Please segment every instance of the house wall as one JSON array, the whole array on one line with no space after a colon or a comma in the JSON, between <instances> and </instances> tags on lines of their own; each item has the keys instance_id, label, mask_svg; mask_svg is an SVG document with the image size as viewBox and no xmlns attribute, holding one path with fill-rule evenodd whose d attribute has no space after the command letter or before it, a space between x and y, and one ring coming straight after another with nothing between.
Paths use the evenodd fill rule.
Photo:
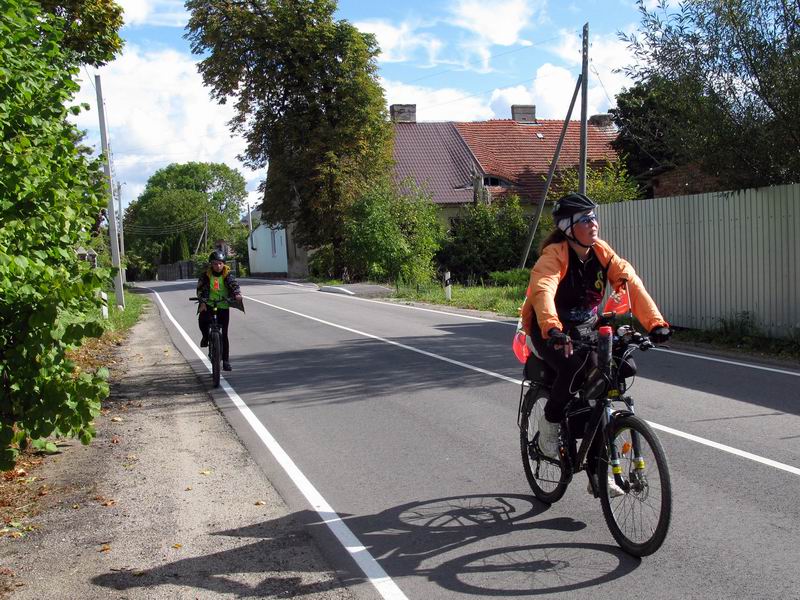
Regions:
<instances>
[{"instance_id":1,"label":"house wall","mask_svg":"<svg viewBox=\"0 0 800 600\"><path fill-rule=\"evenodd\" d=\"M269 274L286 276L288 272L288 261L286 239L286 231L282 228L272 229L261 223L252 233L250 243L248 247L250 270L252 274Z\"/></svg>"},{"instance_id":2,"label":"house wall","mask_svg":"<svg viewBox=\"0 0 800 600\"><path fill-rule=\"evenodd\" d=\"M797 184L736 191L678 196L604 205L598 208L601 238L609 242L619 254L631 262L668 321L679 327L710 329L719 327L721 319L731 319L747 311L758 327L770 336L783 337L800 333L800 188Z\"/></svg>"}]
</instances>

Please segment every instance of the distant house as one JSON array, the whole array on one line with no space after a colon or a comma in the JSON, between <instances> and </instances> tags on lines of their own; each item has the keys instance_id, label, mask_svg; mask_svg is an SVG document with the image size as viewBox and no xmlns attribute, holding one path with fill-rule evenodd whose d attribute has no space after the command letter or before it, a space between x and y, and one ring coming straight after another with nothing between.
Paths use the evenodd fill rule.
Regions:
<instances>
[{"instance_id":1,"label":"distant house","mask_svg":"<svg viewBox=\"0 0 800 600\"><path fill-rule=\"evenodd\" d=\"M280 227L270 227L260 222L261 216L260 207L252 210L250 216L254 227L248 241L248 253L250 273L257 276L276 277L302 278L308 276L308 259L306 251L294 243L292 226L287 229Z\"/></svg>"},{"instance_id":2,"label":"distant house","mask_svg":"<svg viewBox=\"0 0 800 600\"><path fill-rule=\"evenodd\" d=\"M473 202L480 186L486 190L489 200L512 193L519 196L523 205L531 206L538 203L543 192L545 180L564 122L557 120L537 120L534 105L512 105L512 119L504 119L470 122L416 122L416 105L391 105L390 111L395 133L395 179L399 181L409 177L428 190L436 204L441 206L445 218L455 216L460 206ZM588 130L587 156L589 165L600 165L609 160L618 160L618 155L611 145L617 134L609 115L595 115L589 119ZM570 121L558 164L559 170L578 167L580 144L580 121Z\"/></svg>"},{"instance_id":3,"label":"distant house","mask_svg":"<svg viewBox=\"0 0 800 600\"><path fill-rule=\"evenodd\" d=\"M396 105L389 107L394 130L394 179L399 182L410 178L430 193L434 203L441 207L443 222L457 215L459 208L484 195L487 201L512 193L519 196L523 205L530 207L538 203L543 192L545 180L563 125L560 120L536 120L534 105L512 105L512 118L473 122L416 122L416 104ZM308 272L308 258L305 250L294 243L291 229L271 228L262 223L255 227L250 238L249 256L251 273L258 275L305 277ZM609 115L595 115L589 119L587 152L589 165L600 165L619 158L611 145L617 134ZM559 161L559 169L576 168L579 161L580 139L580 122L570 121ZM261 217L257 208L252 217Z\"/></svg>"}]
</instances>

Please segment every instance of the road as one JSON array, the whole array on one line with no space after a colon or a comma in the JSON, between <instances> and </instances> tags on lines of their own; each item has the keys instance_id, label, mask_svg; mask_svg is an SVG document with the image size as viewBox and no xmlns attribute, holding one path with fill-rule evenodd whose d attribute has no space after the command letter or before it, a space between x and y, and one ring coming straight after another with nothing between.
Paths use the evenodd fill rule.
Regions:
<instances>
[{"instance_id":1,"label":"road","mask_svg":"<svg viewBox=\"0 0 800 600\"><path fill-rule=\"evenodd\" d=\"M586 493L584 475L577 476L561 501L549 508L533 499L522 472L516 416L521 370L511 353L511 323L325 293L298 284L244 280L247 314L232 311L232 371L213 396L299 520L314 534L344 583L364 598L442 599L540 596L558 598L800 598L800 391L800 372L782 368L767 370L663 351L638 355L639 373L631 393L637 400L637 413L655 425L670 460L674 499L672 528L662 549L641 561L619 551L606 527L598 501ZM153 283L162 302L161 311L176 345L198 371L208 373L199 357L197 324L192 303L194 282Z\"/></svg>"}]
</instances>

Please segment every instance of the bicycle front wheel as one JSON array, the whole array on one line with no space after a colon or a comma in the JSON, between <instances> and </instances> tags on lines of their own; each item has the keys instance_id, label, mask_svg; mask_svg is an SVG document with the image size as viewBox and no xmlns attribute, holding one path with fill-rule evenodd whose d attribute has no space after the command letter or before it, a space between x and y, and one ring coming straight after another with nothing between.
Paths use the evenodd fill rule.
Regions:
<instances>
[{"instance_id":1,"label":"bicycle front wheel","mask_svg":"<svg viewBox=\"0 0 800 600\"><path fill-rule=\"evenodd\" d=\"M601 504L606 522L613 536L622 549L634 556L640 557L652 554L660 548L667 534L671 520L672 502L671 482L666 456L660 442L652 429L644 420L632 415L617 418L612 424L610 440L616 448L619 460L620 473L624 483L622 495L618 489L612 491L610 483L615 480L610 458L610 447L606 449L606 455L598 461L597 471Z\"/></svg>"},{"instance_id":2,"label":"bicycle front wheel","mask_svg":"<svg viewBox=\"0 0 800 600\"><path fill-rule=\"evenodd\" d=\"M214 387L218 387L220 382L221 343L220 334L216 331L211 331L209 338L209 353L212 369L212 379Z\"/></svg>"},{"instance_id":3,"label":"bicycle front wheel","mask_svg":"<svg viewBox=\"0 0 800 600\"><path fill-rule=\"evenodd\" d=\"M539 449L538 443L539 431L539 421L543 413L547 397L536 397L536 390L534 387L528 394L524 401L523 410L520 426L520 437L522 460L525 474L528 482L536 498L545 503L551 504L561 499L566 491L568 483L568 477L562 466L562 462L546 457Z\"/></svg>"}]
</instances>

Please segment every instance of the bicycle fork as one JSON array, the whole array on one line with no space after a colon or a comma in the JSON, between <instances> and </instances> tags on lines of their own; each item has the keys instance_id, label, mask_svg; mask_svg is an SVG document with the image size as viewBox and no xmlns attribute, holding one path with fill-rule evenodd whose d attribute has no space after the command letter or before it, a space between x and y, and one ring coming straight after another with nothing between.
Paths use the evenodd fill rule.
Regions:
<instances>
[{"instance_id":1,"label":"bicycle fork","mask_svg":"<svg viewBox=\"0 0 800 600\"><path fill-rule=\"evenodd\" d=\"M609 459L616 484L627 493L632 487L639 488L643 485L643 473L646 468L646 463L641 452L641 442L639 433L632 429L630 433L631 440L623 442L622 447L618 450L616 443L608 434L608 427L613 418L611 407L606 407L603 418L603 427L607 437L607 445L609 449ZM620 458L628 455L633 451L632 470L629 474L630 479L624 478ZM629 404L632 410L632 399Z\"/></svg>"}]
</instances>

